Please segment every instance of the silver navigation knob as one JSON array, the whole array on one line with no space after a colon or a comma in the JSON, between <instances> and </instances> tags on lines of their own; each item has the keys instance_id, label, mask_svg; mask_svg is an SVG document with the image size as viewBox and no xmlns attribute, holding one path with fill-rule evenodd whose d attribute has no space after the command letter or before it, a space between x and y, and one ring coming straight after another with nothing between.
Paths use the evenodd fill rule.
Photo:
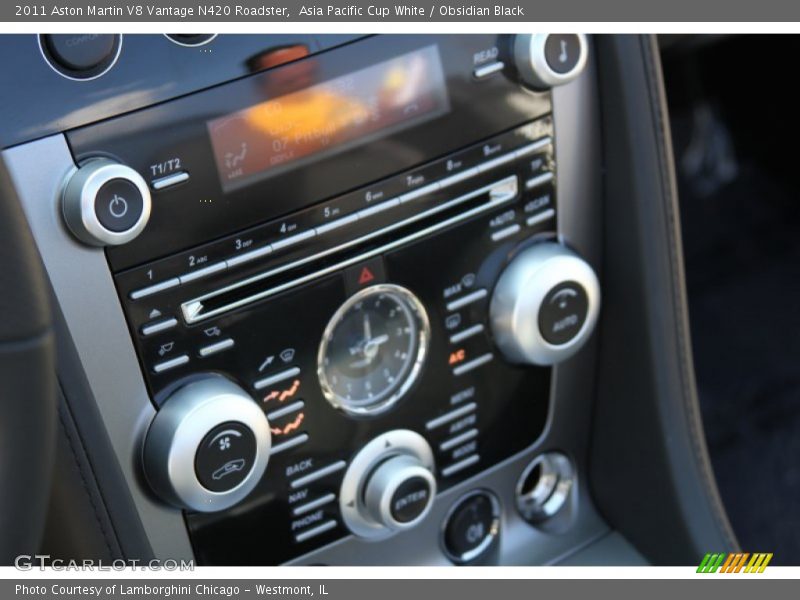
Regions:
<instances>
[{"instance_id":1,"label":"silver navigation knob","mask_svg":"<svg viewBox=\"0 0 800 600\"><path fill-rule=\"evenodd\" d=\"M134 169L105 158L96 158L87 161L71 173L64 187L61 201L63 217L70 231L80 240L89 245L99 246L124 244L136 238L146 227L151 213L151 196L146 182Z\"/></svg>"},{"instance_id":2,"label":"silver navigation knob","mask_svg":"<svg viewBox=\"0 0 800 600\"><path fill-rule=\"evenodd\" d=\"M588 46L586 36L582 34L522 34L514 37L514 56L517 69L524 84L538 90L545 90L568 82L576 78L583 70L587 62Z\"/></svg>"},{"instance_id":3,"label":"silver navigation knob","mask_svg":"<svg viewBox=\"0 0 800 600\"><path fill-rule=\"evenodd\" d=\"M526 248L513 258L501 275L495 287L490 306L490 319L495 342L508 360L519 364L552 365L571 357L580 349L591 335L598 317L600 302L600 289L598 280L592 268L581 258L563 245L553 242L542 242Z\"/></svg>"},{"instance_id":4,"label":"silver navigation knob","mask_svg":"<svg viewBox=\"0 0 800 600\"><path fill-rule=\"evenodd\" d=\"M418 459L409 455L400 455L389 458L382 463L373 471L366 484L364 492L364 500L367 510L374 521L378 522L391 531L398 531L411 528L424 519L430 509L436 489L436 482L431 472L422 465Z\"/></svg>"},{"instance_id":5,"label":"silver navigation knob","mask_svg":"<svg viewBox=\"0 0 800 600\"><path fill-rule=\"evenodd\" d=\"M146 435L143 457L146 477L155 492L164 500L178 507L203 512L213 512L227 509L245 498L259 482L267 466L271 445L271 434L268 421L263 411L251 397L236 384L220 376L210 375L179 388L164 403L155 416Z\"/></svg>"},{"instance_id":6,"label":"silver navigation knob","mask_svg":"<svg viewBox=\"0 0 800 600\"><path fill-rule=\"evenodd\" d=\"M414 527L424 519L430 511L437 487L433 472L434 466L432 449L421 435L409 430L394 430L385 433L372 440L352 459L343 479L339 499L343 520L350 530L360 537L370 539L382 539L396 532Z\"/></svg>"}]
</instances>

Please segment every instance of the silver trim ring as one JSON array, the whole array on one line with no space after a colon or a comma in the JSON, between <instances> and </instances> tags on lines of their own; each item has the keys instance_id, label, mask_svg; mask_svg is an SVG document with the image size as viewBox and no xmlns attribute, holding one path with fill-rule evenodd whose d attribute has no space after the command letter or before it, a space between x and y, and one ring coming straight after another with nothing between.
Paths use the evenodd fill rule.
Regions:
<instances>
[{"instance_id":1,"label":"silver trim ring","mask_svg":"<svg viewBox=\"0 0 800 600\"><path fill-rule=\"evenodd\" d=\"M426 357L431 335L430 321L422 303L414 294L405 288L392 284L380 284L365 288L352 296L338 308L327 324L320 343L317 356L317 374L324 397L332 406L354 416L372 416L383 413L390 409L407 393L419 376ZM334 330L340 323L347 312L356 304L369 297L378 294L386 294L394 297L416 321L417 333L417 350L410 369L395 391L386 398L365 406L356 406L348 405L348 401L340 397L332 388L325 373L324 362Z\"/></svg>"},{"instance_id":2,"label":"silver trim ring","mask_svg":"<svg viewBox=\"0 0 800 600\"><path fill-rule=\"evenodd\" d=\"M120 58L123 41L123 34L112 34L118 36L117 47L115 54L107 66L101 72L89 77L78 77L72 76L61 70L54 64L54 60L44 48L42 37L46 34L40 34L36 36L39 50L41 55L48 67L63 78L73 81L80 82L86 82L91 81L103 76L114 67Z\"/></svg>"},{"instance_id":3,"label":"silver trim ring","mask_svg":"<svg viewBox=\"0 0 800 600\"><path fill-rule=\"evenodd\" d=\"M527 248L514 257L499 278L493 293L489 312L495 342L507 359L519 364L553 365L574 355L588 340L595 327L599 313L601 300L600 285L592 267L566 246L553 242L539 242ZM542 304L549 292L558 285L568 281L577 282L587 295L587 313L579 331L564 344L552 344L543 337L539 325L539 315Z\"/></svg>"},{"instance_id":4,"label":"silver trim ring","mask_svg":"<svg viewBox=\"0 0 800 600\"><path fill-rule=\"evenodd\" d=\"M437 487L434 475L414 457L409 455L399 455L390 458L381 463L370 475L365 487L364 500L371 517L393 531L399 531L412 528L425 519L432 507ZM402 484L415 477L421 478L427 482L430 494L425 507L422 512L410 521L402 522L395 519L393 513L391 504L395 493Z\"/></svg>"},{"instance_id":5,"label":"silver trim ring","mask_svg":"<svg viewBox=\"0 0 800 600\"><path fill-rule=\"evenodd\" d=\"M575 480L575 474L570 460L564 455L558 452L548 452L538 456L528 464L518 481L515 490L517 509L526 521L537 523L555 516L567 503ZM540 474L535 486L528 492L523 491L528 478L538 466L540 470Z\"/></svg>"},{"instance_id":6,"label":"silver trim ring","mask_svg":"<svg viewBox=\"0 0 800 600\"><path fill-rule=\"evenodd\" d=\"M525 82L538 89L545 90L549 88L567 83L577 77L585 68L588 56L588 43L585 34L576 34L579 46L579 57L574 67L566 73L558 73L551 68L546 59L545 47L549 34L523 34L516 37L514 43L514 52L517 69Z\"/></svg>"},{"instance_id":7,"label":"silver trim ring","mask_svg":"<svg viewBox=\"0 0 800 600\"><path fill-rule=\"evenodd\" d=\"M152 203L150 192L146 182L136 170L106 158L95 158L89 160L70 173L64 186L61 200L63 215L69 229L77 238L86 243L95 246L124 244L136 238L145 228L151 215ZM133 226L122 232L110 231L101 224L95 212L95 203L96 197L102 186L115 179L125 179L136 187L142 198L142 213Z\"/></svg>"},{"instance_id":8,"label":"silver trim ring","mask_svg":"<svg viewBox=\"0 0 800 600\"><path fill-rule=\"evenodd\" d=\"M486 489L477 489L460 496L449 508L442 522L440 533L440 544L443 551L450 560L457 564L466 564L476 559L489 549L498 537L500 532L500 524L501 508L500 501L494 493ZM465 501L476 496L484 496L489 498L492 508L492 525L481 543L476 547L460 556L451 552L446 543L446 531L453 514L462 506Z\"/></svg>"},{"instance_id":9,"label":"silver trim ring","mask_svg":"<svg viewBox=\"0 0 800 600\"><path fill-rule=\"evenodd\" d=\"M268 464L271 447L271 434L268 421L264 413L254 400L236 384L220 376L210 377L189 383L170 396L155 416L146 435L143 456L146 476L154 491L164 500L176 506L202 512L215 512L229 508L244 499L260 481ZM198 479L195 470L195 458L198 447L206 435L217 426L230 421L242 423L252 431L256 442L256 455L249 473L236 487L224 492L213 492L204 487Z\"/></svg>"},{"instance_id":10,"label":"silver trim ring","mask_svg":"<svg viewBox=\"0 0 800 600\"><path fill-rule=\"evenodd\" d=\"M360 450L351 461L345 474L340 488L339 503L342 519L351 532L361 538L372 540L384 539L394 534L394 531L372 518L364 500L364 489L373 470L382 462L396 456L409 456L416 459L420 466L431 473L435 473L435 464L432 450L425 438L412 430L392 430L376 437ZM429 510L432 506L436 491L434 486Z\"/></svg>"}]
</instances>

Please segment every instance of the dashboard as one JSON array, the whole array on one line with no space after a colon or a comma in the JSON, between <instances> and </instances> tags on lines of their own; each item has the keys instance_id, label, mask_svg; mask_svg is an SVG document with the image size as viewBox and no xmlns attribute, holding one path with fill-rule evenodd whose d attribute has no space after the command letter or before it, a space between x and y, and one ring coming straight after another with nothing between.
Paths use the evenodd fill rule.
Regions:
<instances>
[{"instance_id":1,"label":"dashboard","mask_svg":"<svg viewBox=\"0 0 800 600\"><path fill-rule=\"evenodd\" d=\"M590 452L600 358L599 330L607 302L603 275L604 205L601 92L594 39L580 34L315 36L73 35L0 36L0 52L15 52L9 81L28 73L25 90L3 86L2 155L41 254L61 317L66 348L81 382L61 376L62 398L70 407L122 554L194 559L201 565L352 564L538 564L597 561L600 555L631 565L646 561L618 530L614 513L598 508L589 472L604 454Z\"/></svg>"}]
</instances>

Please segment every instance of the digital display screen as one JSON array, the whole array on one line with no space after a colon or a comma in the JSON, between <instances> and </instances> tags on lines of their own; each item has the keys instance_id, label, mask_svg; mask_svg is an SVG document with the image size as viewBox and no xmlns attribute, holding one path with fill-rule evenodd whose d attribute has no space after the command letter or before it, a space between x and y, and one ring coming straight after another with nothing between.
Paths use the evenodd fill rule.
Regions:
<instances>
[{"instance_id":1,"label":"digital display screen","mask_svg":"<svg viewBox=\"0 0 800 600\"><path fill-rule=\"evenodd\" d=\"M212 146L223 189L229 191L297 165L301 162L356 146L447 113L450 108L442 65L437 47L432 45L344 75L263 102L229 115L207 122ZM295 71L294 75L304 76L302 71ZM304 74L313 80L313 72Z\"/></svg>"}]
</instances>

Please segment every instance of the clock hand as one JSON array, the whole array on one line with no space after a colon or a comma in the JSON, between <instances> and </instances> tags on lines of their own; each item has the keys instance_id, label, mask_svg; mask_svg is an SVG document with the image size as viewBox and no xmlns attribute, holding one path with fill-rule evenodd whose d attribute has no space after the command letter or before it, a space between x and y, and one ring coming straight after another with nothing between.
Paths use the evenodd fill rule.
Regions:
<instances>
[{"instance_id":1,"label":"clock hand","mask_svg":"<svg viewBox=\"0 0 800 600\"><path fill-rule=\"evenodd\" d=\"M365 312L363 321L364 327L364 334L365 342L369 342L372 338L370 321L369 320L369 315Z\"/></svg>"}]
</instances>

